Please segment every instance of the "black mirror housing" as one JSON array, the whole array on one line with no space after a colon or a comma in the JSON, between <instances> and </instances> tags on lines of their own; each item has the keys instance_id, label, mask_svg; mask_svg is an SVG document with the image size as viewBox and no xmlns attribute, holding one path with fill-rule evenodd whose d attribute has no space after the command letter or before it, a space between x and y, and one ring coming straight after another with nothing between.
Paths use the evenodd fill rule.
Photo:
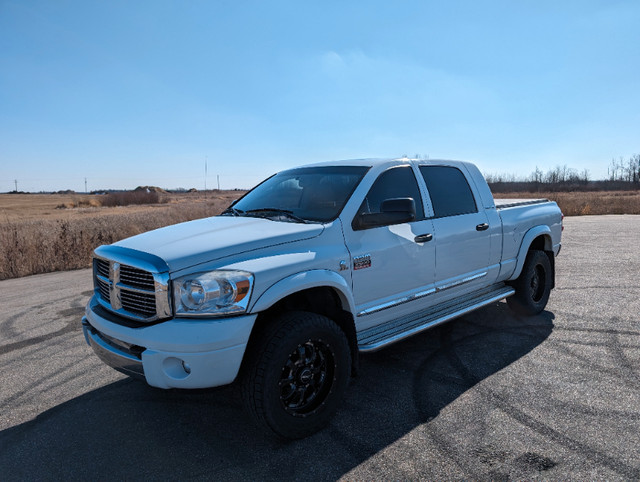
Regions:
<instances>
[{"instance_id":1,"label":"black mirror housing","mask_svg":"<svg viewBox=\"0 0 640 482\"><path fill-rule=\"evenodd\" d=\"M377 213L363 213L356 217L352 226L356 230L360 230L375 227L398 224L414 221L416 217L416 213L415 202L413 198L393 198L384 200L381 204L381 212Z\"/></svg>"},{"instance_id":2,"label":"black mirror housing","mask_svg":"<svg viewBox=\"0 0 640 482\"><path fill-rule=\"evenodd\" d=\"M384 200L381 204L381 212L384 213L396 212L397 213L408 213L413 214L415 220L416 210L415 202L413 198L392 198Z\"/></svg>"}]
</instances>

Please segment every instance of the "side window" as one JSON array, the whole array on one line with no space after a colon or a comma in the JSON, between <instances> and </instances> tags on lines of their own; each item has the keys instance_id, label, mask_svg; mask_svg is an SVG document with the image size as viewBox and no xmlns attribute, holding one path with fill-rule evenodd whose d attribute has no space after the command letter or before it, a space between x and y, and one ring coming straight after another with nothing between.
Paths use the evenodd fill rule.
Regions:
<instances>
[{"instance_id":1,"label":"side window","mask_svg":"<svg viewBox=\"0 0 640 482\"><path fill-rule=\"evenodd\" d=\"M472 191L463 173L457 168L445 166L420 166L420 171L426 183L435 213L435 217L441 217L452 216L477 212L477 208Z\"/></svg>"},{"instance_id":2,"label":"side window","mask_svg":"<svg viewBox=\"0 0 640 482\"><path fill-rule=\"evenodd\" d=\"M384 172L378 177L368 193L359 209L358 213L376 213L381 212L380 206L384 200L394 198L414 198L416 209L416 220L420 220L424 219L424 212L421 195L411 166L402 166L389 169Z\"/></svg>"}]
</instances>

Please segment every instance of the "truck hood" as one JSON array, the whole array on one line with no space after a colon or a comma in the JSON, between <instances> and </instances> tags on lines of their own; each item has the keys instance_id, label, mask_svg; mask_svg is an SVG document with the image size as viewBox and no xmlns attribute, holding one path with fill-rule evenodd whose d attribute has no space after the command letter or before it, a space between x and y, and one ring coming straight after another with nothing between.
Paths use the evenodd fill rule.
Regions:
<instances>
[{"instance_id":1,"label":"truck hood","mask_svg":"<svg viewBox=\"0 0 640 482\"><path fill-rule=\"evenodd\" d=\"M115 243L115 245L148 253L162 258L167 264L171 273L200 264L255 250L307 239L320 235L324 229L323 224L304 224L274 221L262 218L218 216L174 225L147 232Z\"/></svg>"}]
</instances>

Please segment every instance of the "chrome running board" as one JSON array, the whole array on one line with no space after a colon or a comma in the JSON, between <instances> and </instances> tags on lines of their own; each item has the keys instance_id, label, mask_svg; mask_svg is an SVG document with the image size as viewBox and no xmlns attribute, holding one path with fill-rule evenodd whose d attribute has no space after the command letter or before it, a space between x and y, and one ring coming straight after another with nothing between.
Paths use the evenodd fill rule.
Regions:
<instances>
[{"instance_id":1,"label":"chrome running board","mask_svg":"<svg viewBox=\"0 0 640 482\"><path fill-rule=\"evenodd\" d=\"M463 315L483 306L493 303L512 295L515 291L512 287L506 286L502 282L485 289L477 291L463 297L454 299L431 307L425 310L405 316L365 330L358 334L358 347L361 352L374 351L455 318Z\"/></svg>"}]
</instances>

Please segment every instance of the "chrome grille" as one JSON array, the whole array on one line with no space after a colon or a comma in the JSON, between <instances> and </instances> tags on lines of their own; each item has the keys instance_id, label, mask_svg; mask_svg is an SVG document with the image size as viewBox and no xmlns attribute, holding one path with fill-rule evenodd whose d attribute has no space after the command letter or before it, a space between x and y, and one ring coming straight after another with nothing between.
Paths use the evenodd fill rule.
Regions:
<instances>
[{"instance_id":1,"label":"chrome grille","mask_svg":"<svg viewBox=\"0 0 640 482\"><path fill-rule=\"evenodd\" d=\"M140 289L147 290L151 292L155 292L155 284L153 276L151 273L133 267L122 265L120 271L120 282L128 286Z\"/></svg>"},{"instance_id":2,"label":"chrome grille","mask_svg":"<svg viewBox=\"0 0 640 482\"><path fill-rule=\"evenodd\" d=\"M151 317L156 315L156 307L155 296L152 294L147 294L132 292L121 288L120 292L122 307L127 311L141 315L144 317Z\"/></svg>"},{"instance_id":3,"label":"chrome grille","mask_svg":"<svg viewBox=\"0 0 640 482\"><path fill-rule=\"evenodd\" d=\"M96 259L95 262L95 267L98 274L108 279L109 277L109 262L105 260L100 259Z\"/></svg>"},{"instance_id":4,"label":"chrome grille","mask_svg":"<svg viewBox=\"0 0 640 482\"><path fill-rule=\"evenodd\" d=\"M104 308L125 317L142 322L151 322L171 316L168 273L161 273L153 272L131 264L138 264L132 256L120 257L118 251L111 260L104 257L103 252L109 255L110 247L99 247L94 258L94 290L96 298ZM139 261L142 267L150 266L144 259Z\"/></svg>"},{"instance_id":5,"label":"chrome grille","mask_svg":"<svg viewBox=\"0 0 640 482\"><path fill-rule=\"evenodd\" d=\"M96 278L96 285L99 291L100 296L106 301L109 302L110 298L109 289L109 282L99 278Z\"/></svg>"}]
</instances>

